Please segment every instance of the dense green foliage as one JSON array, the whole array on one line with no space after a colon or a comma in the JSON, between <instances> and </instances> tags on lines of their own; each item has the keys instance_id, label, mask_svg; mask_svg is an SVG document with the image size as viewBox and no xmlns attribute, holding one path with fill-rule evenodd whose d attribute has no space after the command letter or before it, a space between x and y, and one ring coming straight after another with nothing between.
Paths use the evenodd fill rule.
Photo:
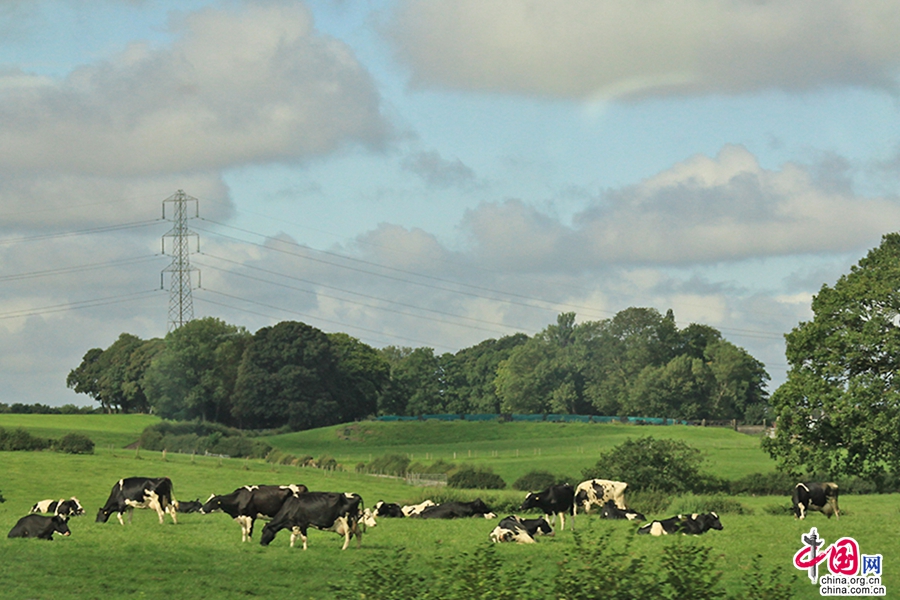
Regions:
<instances>
[{"instance_id":1,"label":"dense green foliage","mask_svg":"<svg viewBox=\"0 0 900 600\"><path fill-rule=\"evenodd\" d=\"M522 334L490 339L455 353L435 354L432 348L373 348L343 333L328 334L308 325L290 320L252 333L214 318L196 319L169 333L165 339L142 340L124 332L108 349L88 349L80 365L69 373L66 385L97 400L106 412L152 412L167 419L212 421L248 429L280 428L303 430L380 415L543 413L622 415L692 419L743 419L758 422L766 415L766 373L762 364L726 340L712 327L694 324L678 331L671 311L665 316L650 308L630 308L605 321L575 324L575 313L561 313L557 322L532 338Z\"/></svg>"},{"instance_id":2,"label":"dense green foliage","mask_svg":"<svg viewBox=\"0 0 900 600\"><path fill-rule=\"evenodd\" d=\"M525 491L541 491L552 485L567 483L571 483L571 479L563 475L555 475L547 471L539 470L533 470L518 478L512 485L513 489Z\"/></svg>"},{"instance_id":3,"label":"dense green foliage","mask_svg":"<svg viewBox=\"0 0 900 600\"><path fill-rule=\"evenodd\" d=\"M42 414L46 415L51 414L61 415L76 414L95 414L103 412L102 408L87 406L77 406L72 404L68 404L61 406L50 406L37 403L28 405L29 404L16 403L10 404L0 403L0 414Z\"/></svg>"},{"instance_id":4,"label":"dense green foliage","mask_svg":"<svg viewBox=\"0 0 900 600\"><path fill-rule=\"evenodd\" d=\"M142 432L139 441L140 447L149 450L176 452L190 454L211 454L242 458L265 458L273 448L261 439L247 437L239 430L214 423L198 421L190 422L178 422L164 421L157 424L149 426Z\"/></svg>"},{"instance_id":5,"label":"dense green foliage","mask_svg":"<svg viewBox=\"0 0 900 600\"><path fill-rule=\"evenodd\" d=\"M832 287L824 285L812 301L813 320L801 323L786 336L786 354L790 367L787 380L774 394L772 401L777 419L777 437L765 441L765 447L786 472L815 471L831 475L859 475L880 485L888 473L900 473L900 381L897 377L900 363L900 233L884 235L880 246L872 250Z\"/></svg>"},{"instance_id":6,"label":"dense green foliage","mask_svg":"<svg viewBox=\"0 0 900 600\"><path fill-rule=\"evenodd\" d=\"M53 443L52 446L55 451L73 454L93 454L95 443L85 435L77 433L68 433L60 439Z\"/></svg>"},{"instance_id":7,"label":"dense green foliage","mask_svg":"<svg viewBox=\"0 0 900 600\"><path fill-rule=\"evenodd\" d=\"M11 431L0 428L0 451L29 451L42 450L50 447L51 440L35 436L23 428L17 428Z\"/></svg>"},{"instance_id":8,"label":"dense green foliage","mask_svg":"<svg viewBox=\"0 0 900 600\"><path fill-rule=\"evenodd\" d=\"M505 482L502 477L494 473L492 469L488 467L480 467L464 466L448 477L447 485L452 488L481 489L504 489L507 487Z\"/></svg>"}]
</instances>

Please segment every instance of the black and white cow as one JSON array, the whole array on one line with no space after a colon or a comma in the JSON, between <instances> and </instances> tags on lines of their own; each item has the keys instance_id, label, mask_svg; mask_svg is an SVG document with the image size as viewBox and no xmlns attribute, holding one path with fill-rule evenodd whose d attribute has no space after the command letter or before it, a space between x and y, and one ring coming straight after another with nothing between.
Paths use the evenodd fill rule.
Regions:
<instances>
[{"instance_id":1,"label":"black and white cow","mask_svg":"<svg viewBox=\"0 0 900 600\"><path fill-rule=\"evenodd\" d=\"M406 517L401 506L395 503L387 503L380 501L374 506L373 515L376 517L401 518Z\"/></svg>"},{"instance_id":2,"label":"black and white cow","mask_svg":"<svg viewBox=\"0 0 900 600\"><path fill-rule=\"evenodd\" d=\"M49 513L66 518L76 516L80 516L86 514L78 499L73 496L67 500L63 499L55 500L50 499L40 501L34 504L29 512L33 513Z\"/></svg>"},{"instance_id":3,"label":"black and white cow","mask_svg":"<svg viewBox=\"0 0 900 600\"><path fill-rule=\"evenodd\" d=\"M574 506L575 490L569 483L564 484L552 485L543 491L528 493L519 510L541 509L548 517L552 516L554 526L558 514L560 525L560 532L565 529L565 514L573 514L573 530L574 528Z\"/></svg>"},{"instance_id":4,"label":"black and white cow","mask_svg":"<svg viewBox=\"0 0 900 600\"><path fill-rule=\"evenodd\" d=\"M290 546L293 547L298 536L302 539L304 551L308 546L308 538L307 534L309 527L327 531L334 531L345 538L342 550L347 548L353 535L357 537L357 547L361 547L362 532L359 527L363 499L356 493L310 492L288 498L278 513L264 528L261 538L261 544L266 547L282 529L291 528Z\"/></svg>"},{"instance_id":5,"label":"black and white cow","mask_svg":"<svg viewBox=\"0 0 900 600\"><path fill-rule=\"evenodd\" d=\"M807 512L813 510L822 512L829 518L833 515L839 519L838 498L838 484L831 482L809 482L805 483L799 483L794 487L792 498L793 512L796 518L804 519Z\"/></svg>"},{"instance_id":6,"label":"black and white cow","mask_svg":"<svg viewBox=\"0 0 900 600\"><path fill-rule=\"evenodd\" d=\"M176 511L179 513L193 513L198 512L201 510L203 503L200 502L198 497L198 500L192 501L176 502Z\"/></svg>"},{"instance_id":7,"label":"black and white cow","mask_svg":"<svg viewBox=\"0 0 900 600\"><path fill-rule=\"evenodd\" d=\"M549 522L546 518L542 517L535 519L523 519L515 515L510 515L501 520L491 533L490 538L492 542L497 543L503 542L534 543L536 535L546 535L551 536L555 534Z\"/></svg>"},{"instance_id":8,"label":"black and white cow","mask_svg":"<svg viewBox=\"0 0 900 600\"><path fill-rule=\"evenodd\" d=\"M110 495L104 506L99 509L96 522L101 523L107 522L110 515L115 512L120 523L124 525L123 515L127 510L129 523L132 522L134 508L150 508L157 512L160 524L164 523L164 514L167 513L171 516L173 523L177 524L172 481L167 477L156 478L132 477L119 480L112 488Z\"/></svg>"},{"instance_id":9,"label":"black and white cow","mask_svg":"<svg viewBox=\"0 0 900 600\"><path fill-rule=\"evenodd\" d=\"M641 521L645 520L644 515L632 509L627 509L623 510L616 506L613 500L608 500L603 506L601 510L601 518L613 520L620 520L624 519L637 521Z\"/></svg>"},{"instance_id":10,"label":"black and white cow","mask_svg":"<svg viewBox=\"0 0 900 600\"><path fill-rule=\"evenodd\" d=\"M482 500L479 498L470 502L449 502L427 507L419 513L409 516L426 519L443 519L464 518L476 516L480 516L490 520L497 517Z\"/></svg>"},{"instance_id":11,"label":"black and white cow","mask_svg":"<svg viewBox=\"0 0 900 600\"><path fill-rule=\"evenodd\" d=\"M407 517L420 514L424 510L429 507L437 505L436 503L429 499L427 499L422 502L418 504L412 505L406 505L401 508L402 513Z\"/></svg>"},{"instance_id":12,"label":"black and white cow","mask_svg":"<svg viewBox=\"0 0 900 600\"><path fill-rule=\"evenodd\" d=\"M626 509L624 494L628 484L623 482L599 479L592 479L583 482L578 485L575 490L575 505L573 515L580 506L585 513L589 513L591 506L595 505L602 506L611 499L617 507L621 509Z\"/></svg>"},{"instance_id":13,"label":"black and white cow","mask_svg":"<svg viewBox=\"0 0 900 600\"><path fill-rule=\"evenodd\" d=\"M647 534L655 536L667 535L680 532L685 535L699 535L711 529L722 530L723 528L718 516L714 511L706 514L680 515L663 520L656 520L641 527L637 530L637 534Z\"/></svg>"},{"instance_id":14,"label":"black and white cow","mask_svg":"<svg viewBox=\"0 0 900 600\"><path fill-rule=\"evenodd\" d=\"M241 525L242 531L242 541L248 541L252 536L254 523L257 518L271 519L280 511L286 499L309 492L307 486L301 484L293 485L265 485L243 486L226 495L212 495L200 510L203 515L218 511L226 513Z\"/></svg>"},{"instance_id":15,"label":"black and white cow","mask_svg":"<svg viewBox=\"0 0 900 600\"><path fill-rule=\"evenodd\" d=\"M30 514L18 520L18 521L8 534L8 538L35 538L48 540L52 540L52 533L58 533L68 537L70 534L70 530L67 524L67 519L57 515L51 517L34 514Z\"/></svg>"}]
</instances>

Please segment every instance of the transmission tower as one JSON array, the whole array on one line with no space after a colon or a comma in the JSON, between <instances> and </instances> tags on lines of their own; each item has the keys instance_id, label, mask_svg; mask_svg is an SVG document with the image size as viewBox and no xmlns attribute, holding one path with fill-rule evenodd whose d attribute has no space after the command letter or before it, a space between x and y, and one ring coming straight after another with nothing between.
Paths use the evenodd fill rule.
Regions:
<instances>
[{"instance_id":1,"label":"transmission tower","mask_svg":"<svg viewBox=\"0 0 900 600\"><path fill-rule=\"evenodd\" d=\"M171 256L172 260L171 264L161 272L161 287L164 287L164 273L170 272L170 296L167 332L171 332L193 319L192 285L191 276L192 270L198 273L198 287L200 283L200 270L190 266L189 255L189 238L193 237L197 238L197 251L199 251L199 235L187 229L187 219L199 217L199 204L197 199L185 194L183 190L179 190L174 194L162 202L163 219L166 219L166 204L172 204L174 208L174 217L167 219L173 222L173 228L162 237L162 251L165 255L165 238L169 237L173 239ZM193 217L188 216L188 203L193 203L195 208Z\"/></svg>"}]
</instances>

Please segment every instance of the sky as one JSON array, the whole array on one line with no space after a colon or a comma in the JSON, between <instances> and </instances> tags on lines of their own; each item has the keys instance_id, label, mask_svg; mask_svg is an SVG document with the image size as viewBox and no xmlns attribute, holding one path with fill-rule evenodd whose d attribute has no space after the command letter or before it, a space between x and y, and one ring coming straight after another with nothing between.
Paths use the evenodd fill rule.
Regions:
<instances>
[{"instance_id":1,"label":"sky","mask_svg":"<svg viewBox=\"0 0 900 600\"><path fill-rule=\"evenodd\" d=\"M92 347L108 348L123 331L147 339L167 334L172 254L168 200L180 190L197 201L189 219L194 318L213 316L252 332L284 320L301 320L327 332L345 332L373 346L432 347L438 355L518 332L535 335L564 312L575 312L579 322L607 319L629 306L673 309L678 326L707 323L765 364L773 392L787 377L783 335L811 316L810 299L824 285L831 285L900 223L900 0L681 0L428 0L206 1L202 0L0 0L0 350L1 402L90 405L91 399L65 388L66 376Z\"/></svg>"}]
</instances>

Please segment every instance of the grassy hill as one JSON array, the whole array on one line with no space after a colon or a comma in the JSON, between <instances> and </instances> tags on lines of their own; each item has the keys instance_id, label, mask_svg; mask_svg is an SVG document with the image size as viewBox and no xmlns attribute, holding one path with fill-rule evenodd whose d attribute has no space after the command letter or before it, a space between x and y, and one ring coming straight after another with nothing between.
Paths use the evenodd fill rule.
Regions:
<instances>
[{"instance_id":1,"label":"grassy hill","mask_svg":"<svg viewBox=\"0 0 900 600\"><path fill-rule=\"evenodd\" d=\"M97 448L122 448L138 440L142 431L148 426L161 421L157 416L136 414L123 415L115 414L61 415L18 414L0 414L0 427L7 429L23 428L36 436L47 438L60 438L70 432L79 433L87 436L93 440Z\"/></svg>"},{"instance_id":2,"label":"grassy hill","mask_svg":"<svg viewBox=\"0 0 900 600\"><path fill-rule=\"evenodd\" d=\"M577 478L583 468L593 466L600 454L630 438L649 436L683 441L703 451L707 461L704 468L717 476L733 479L752 473L774 471L774 462L761 450L758 437L742 434L726 428L679 426L646 426L623 424L558 423L540 422L448 422L432 420L413 422L363 422L292 433L265 438L274 447L294 455L332 456L348 468L381 455L397 453L409 455L415 461L428 462L439 459L454 463L488 464L509 483L531 470L540 469Z\"/></svg>"}]
</instances>

